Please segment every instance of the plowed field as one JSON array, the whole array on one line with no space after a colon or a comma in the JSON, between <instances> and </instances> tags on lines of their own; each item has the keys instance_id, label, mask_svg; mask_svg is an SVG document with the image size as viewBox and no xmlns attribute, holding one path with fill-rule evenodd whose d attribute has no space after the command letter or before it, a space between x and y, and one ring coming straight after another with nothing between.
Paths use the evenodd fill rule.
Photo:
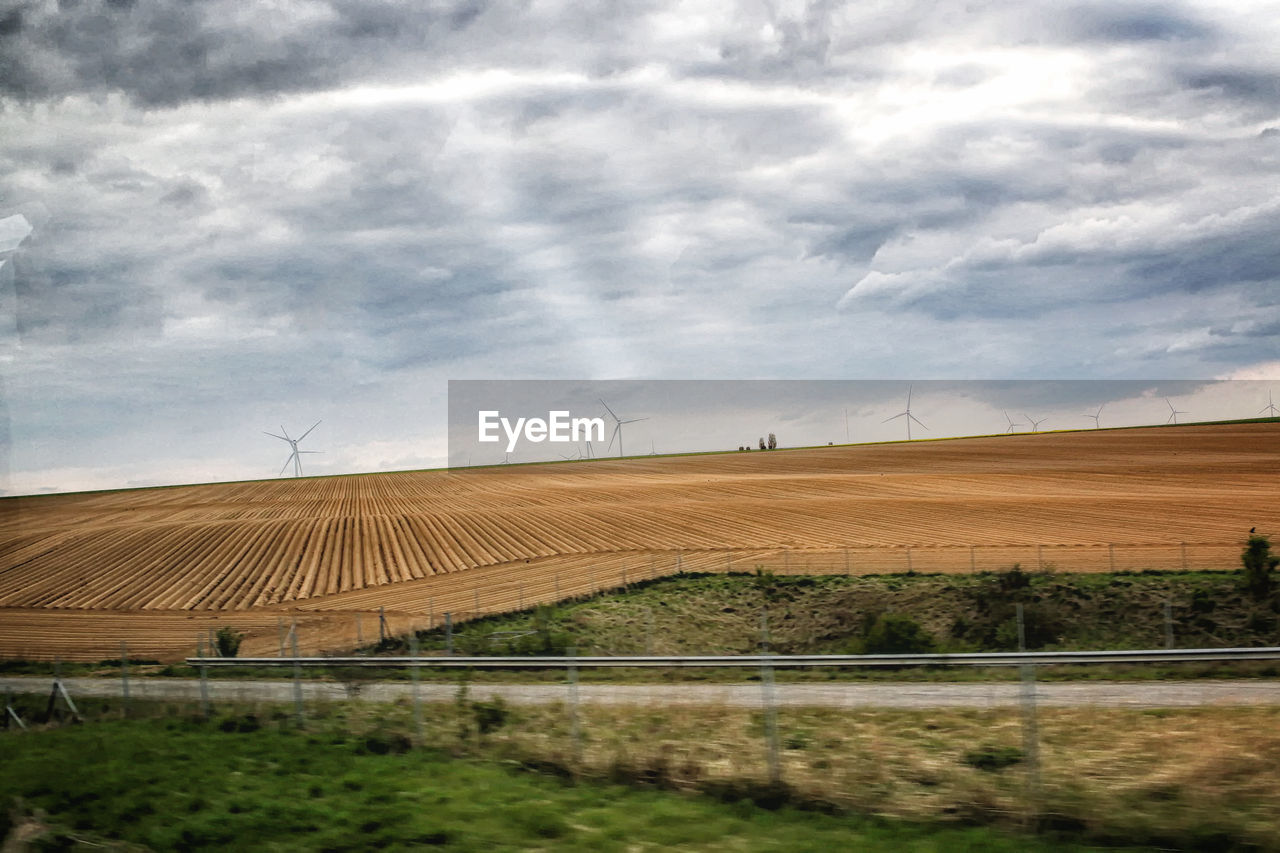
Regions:
<instances>
[{"instance_id":1,"label":"plowed field","mask_svg":"<svg viewBox=\"0 0 1280 853\"><path fill-rule=\"evenodd\" d=\"M306 613L299 636L309 652L377 635L376 609L384 606L402 626L435 624L446 610L461 618L563 597L683 569L705 571L768 569L779 572L963 571L1041 565L1084 571L1114 568L1235 568L1246 530L1280 531L1280 423L1265 423L1007 436L902 444L539 465L299 479L7 499L0 502L0 657L116 658L122 638L150 657L176 658L194 651L196 633L210 624L235 624L248 632L246 652L277 648L279 625Z\"/></svg>"}]
</instances>

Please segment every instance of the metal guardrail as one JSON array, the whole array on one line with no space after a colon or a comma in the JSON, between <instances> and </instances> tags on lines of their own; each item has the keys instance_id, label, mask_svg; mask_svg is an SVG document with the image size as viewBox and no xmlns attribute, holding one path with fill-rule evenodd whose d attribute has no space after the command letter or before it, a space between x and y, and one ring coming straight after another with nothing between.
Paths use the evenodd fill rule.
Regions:
<instances>
[{"instance_id":1,"label":"metal guardrail","mask_svg":"<svg viewBox=\"0 0 1280 853\"><path fill-rule=\"evenodd\" d=\"M261 657L247 658L192 657L185 660L188 665L200 667L264 667L268 666L397 668L405 667L558 669L568 667L657 667L676 668L699 667L818 667L951 666L1011 666L1071 664L1144 663L1241 660L1280 660L1280 647L1253 648L1129 650L881 655L746 655L724 656L558 656L554 657L436 656Z\"/></svg>"}]
</instances>

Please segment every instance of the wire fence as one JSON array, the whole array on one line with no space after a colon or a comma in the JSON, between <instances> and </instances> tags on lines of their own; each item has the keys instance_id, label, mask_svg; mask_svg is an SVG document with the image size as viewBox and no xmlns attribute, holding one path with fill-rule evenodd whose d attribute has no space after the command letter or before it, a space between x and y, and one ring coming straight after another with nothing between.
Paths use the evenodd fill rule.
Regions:
<instances>
[{"instance_id":1,"label":"wire fence","mask_svg":"<svg viewBox=\"0 0 1280 853\"><path fill-rule=\"evenodd\" d=\"M861 575L997 572L1019 565L1024 571L1061 572L1228 570L1239 568L1241 542L1168 542L1154 543L851 546L823 548L764 547L683 549L565 554L440 574L416 581L379 586L241 611L124 611L28 610L13 614L0 629L0 647L11 650L9 657L37 660L113 660L120 639L126 639L139 658L169 660L196 652L196 633L207 650L216 648L215 631L225 626L245 634L240 654L284 656L295 640L302 654L336 653L443 627L446 612L454 625L494 615L524 612L540 605L579 599L682 573L769 573L779 576L818 575Z\"/></svg>"}]
</instances>

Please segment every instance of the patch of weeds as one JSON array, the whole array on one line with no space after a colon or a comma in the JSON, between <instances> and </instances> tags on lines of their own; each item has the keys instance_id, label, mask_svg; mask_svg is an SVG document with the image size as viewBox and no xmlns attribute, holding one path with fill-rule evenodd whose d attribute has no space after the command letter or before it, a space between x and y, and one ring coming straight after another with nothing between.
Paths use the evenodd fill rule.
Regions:
<instances>
[{"instance_id":1,"label":"patch of weeds","mask_svg":"<svg viewBox=\"0 0 1280 853\"><path fill-rule=\"evenodd\" d=\"M1023 761L1024 757L1022 750L1016 747L1007 746L1001 747L988 746L966 752L962 759L964 763L974 768L988 772L996 772Z\"/></svg>"}]
</instances>

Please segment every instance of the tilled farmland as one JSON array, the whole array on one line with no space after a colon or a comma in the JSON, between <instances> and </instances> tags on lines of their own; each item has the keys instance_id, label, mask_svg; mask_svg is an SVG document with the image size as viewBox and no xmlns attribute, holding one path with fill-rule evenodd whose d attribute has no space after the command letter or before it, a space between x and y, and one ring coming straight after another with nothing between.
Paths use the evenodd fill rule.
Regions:
<instances>
[{"instance_id":1,"label":"tilled farmland","mask_svg":"<svg viewBox=\"0 0 1280 853\"><path fill-rule=\"evenodd\" d=\"M197 632L210 623L234 625L248 634L245 651L275 649L280 626L302 616L310 651L337 649L376 634L376 610L386 608L404 629L434 625L445 611L457 618L524 607L683 570L872 573L914 570L958 572L1022 566L1065 570L1235 568L1246 530L1280 531L1275 471L1280 469L1280 423L1253 423L1009 436L879 445L329 477L19 498L0 500L0 656L94 660L118 656L121 639L161 660L191 653Z\"/></svg>"}]
</instances>

